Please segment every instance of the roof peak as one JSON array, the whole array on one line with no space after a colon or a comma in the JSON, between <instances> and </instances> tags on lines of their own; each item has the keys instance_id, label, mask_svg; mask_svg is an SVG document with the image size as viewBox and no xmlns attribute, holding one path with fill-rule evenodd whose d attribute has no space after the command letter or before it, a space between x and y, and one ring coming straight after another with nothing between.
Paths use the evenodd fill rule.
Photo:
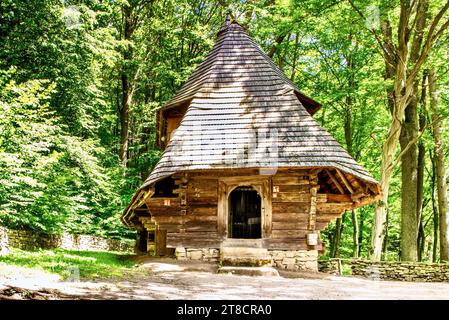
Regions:
<instances>
[{"instance_id":1,"label":"roof peak","mask_svg":"<svg viewBox=\"0 0 449 320\"><path fill-rule=\"evenodd\" d=\"M239 23L238 23L231 13L228 13L226 16L225 20L220 29L217 33L217 37L218 37L224 33L229 30L229 29L232 25L236 25L240 27L243 32L246 29Z\"/></svg>"}]
</instances>

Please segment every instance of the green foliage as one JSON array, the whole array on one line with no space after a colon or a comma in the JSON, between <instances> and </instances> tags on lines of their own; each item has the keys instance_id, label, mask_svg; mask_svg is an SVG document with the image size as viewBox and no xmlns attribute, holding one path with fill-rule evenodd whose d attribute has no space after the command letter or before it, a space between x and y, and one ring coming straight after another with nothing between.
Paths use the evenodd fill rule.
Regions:
<instances>
[{"instance_id":1,"label":"green foliage","mask_svg":"<svg viewBox=\"0 0 449 320\"><path fill-rule=\"evenodd\" d=\"M0 223L13 228L22 228L52 233L66 231L77 233L93 233L106 236L108 232L117 233L117 224L107 225L104 220L110 217L117 218L117 212L120 205L116 180L119 174L115 173L102 166L100 159L112 156L93 139L84 139L68 134L68 129L48 106L55 85L45 80L31 80L20 84L11 79L14 69L10 71L0 76L0 108L2 116L0 120L0 206Z\"/></svg>"},{"instance_id":2,"label":"green foliage","mask_svg":"<svg viewBox=\"0 0 449 320\"><path fill-rule=\"evenodd\" d=\"M127 254L113 252L93 251L81 251L60 249L48 250L42 250L31 252L18 249L13 249L8 255L0 256L0 269L2 264L39 269L52 273L58 274L62 279L66 279L74 275L74 270L79 270L79 275L81 279L110 278L122 278L130 274L136 264L128 258Z\"/></svg>"},{"instance_id":3,"label":"green foliage","mask_svg":"<svg viewBox=\"0 0 449 320\"><path fill-rule=\"evenodd\" d=\"M118 218L134 193L157 162L162 152L155 145L156 130L155 111L173 96L213 45L217 33L228 9L300 89L324 105L315 117L376 179L380 178L381 150L390 120L386 90L393 83L384 80L385 66L377 42L348 1L324 2L315 0L245 1L209 1L180 0L154 1L130 0L111 1L71 0L2 0L0 4L0 169L0 223L12 228L21 228L47 232L91 233L111 237L133 237L133 232L124 228ZM400 170L396 169L390 186L388 231L385 259L396 259L399 253L401 192ZM448 39L447 34L434 46L425 68L435 67L442 104L447 104L449 97L447 65ZM421 139L427 149L424 209L425 234L429 244L432 237L433 197L431 154L433 143L430 131L426 130ZM120 145L120 111L124 94L122 78L127 77L132 95L129 112L129 147L127 168L120 167L118 156ZM368 258L374 209L372 205L357 210L360 231L361 255ZM352 257L353 228L349 213L344 221L340 247L340 257ZM381 17L388 16L394 25L398 22L398 3L377 2ZM329 250L336 224L332 223L321 235ZM131 32L126 38L124 13L127 9L130 13ZM373 3L363 0L354 2L363 12ZM430 12L435 13L442 1L431 1ZM447 122L443 136L448 140ZM447 110L440 116L447 118Z\"/></svg>"}]
</instances>

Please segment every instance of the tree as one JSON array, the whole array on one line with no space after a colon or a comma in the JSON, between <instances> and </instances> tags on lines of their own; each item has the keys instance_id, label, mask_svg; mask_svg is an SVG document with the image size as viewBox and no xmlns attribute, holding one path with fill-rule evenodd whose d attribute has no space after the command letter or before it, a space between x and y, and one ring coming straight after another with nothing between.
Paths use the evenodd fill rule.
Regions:
<instances>
[{"instance_id":1,"label":"tree","mask_svg":"<svg viewBox=\"0 0 449 320\"><path fill-rule=\"evenodd\" d=\"M401 0L399 8L399 20L396 28L397 34L396 42L392 36L392 22L384 16L382 20L382 35L372 28L371 31L378 43L385 61L386 67L392 74L392 83L390 98L392 102L391 107L391 113L392 117L386 138L382 148L381 186L384 198L376 205L375 221L372 234L372 258L380 261L385 229L386 216L390 183L392 172L398 162L395 155L400 140L403 124L410 123L410 131L416 132L415 117L416 110L413 106L406 111L413 99L416 92L416 81L422 66L427 59L434 44L438 41L449 26L449 20L442 19L449 8L449 1L436 10L435 14L427 19L427 0L412 1ZM417 237L416 204L416 179L403 185L404 195L401 225L401 260L417 260L417 255L416 241ZM401 154L399 158L408 159L404 163L404 179L415 174L416 135L410 133L402 141ZM365 19L364 15L352 0L349 0L354 9ZM404 194L411 187L411 195ZM414 44L410 42L415 39Z\"/></svg>"},{"instance_id":2,"label":"tree","mask_svg":"<svg viewBox=\"0 0 449 320\"><path fill-rule=\"evenodd\" d=\"M438 207L439 215L439 226L440 234L439 232L440 244L440 261L449 261L449 218L448 203L447 184L445 164L444 153L444 142L442 138L441 118L441 113L439 109L438 95L435 72L433 69L429 74L429 87L430 105L432 117L432 128L434 140L435 169L437 184Z\"/></svg>"}]
</instances>

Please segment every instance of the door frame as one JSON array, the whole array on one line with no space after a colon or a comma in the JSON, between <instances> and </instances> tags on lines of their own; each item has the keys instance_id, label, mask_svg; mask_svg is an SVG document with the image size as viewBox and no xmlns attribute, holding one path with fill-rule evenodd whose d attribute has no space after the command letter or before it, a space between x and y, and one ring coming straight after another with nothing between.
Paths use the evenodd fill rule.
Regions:
<instances>
[{"instance_id":1,"label":"door frame","mask_svg":"<svg viewBox=\"0 0 449 320\"><path fill-rule=\"evenodd\" d=\"M228 240L229 234L228 226L230 212L229 203L229 196L232 191L238 187L243 186L251 186L258 192L261 198L261 238L268 238L271 236L272 224L272 211L271 178L270 176L237 176L233 177L225 177L219 178L218 185L218 207L217 228L219 235Z\"/></svg>"}]
</instances>

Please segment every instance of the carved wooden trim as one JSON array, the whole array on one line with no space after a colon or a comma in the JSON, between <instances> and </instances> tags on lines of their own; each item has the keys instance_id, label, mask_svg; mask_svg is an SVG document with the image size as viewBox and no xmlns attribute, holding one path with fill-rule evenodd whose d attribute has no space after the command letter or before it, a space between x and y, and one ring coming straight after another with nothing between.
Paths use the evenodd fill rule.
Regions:
<instances>
[{"instance_id":1,"label":"carved wooden trim","mask_svg":"<svg viewBox=\"0 0 449 320\"><path fill-rule=\"evenodd\" d=\"M261 211L262 238L270 238L272 227L272 206L271 199L272 201L271 177L249 176L237 176L235 177L225 177L219 178L218 185L218 198L217 229L219 234L224 238L228 238L229 201L229 194L236 188L242 186L251 186L258 192L261 197Z\"/></svg>"}]
</instances>

